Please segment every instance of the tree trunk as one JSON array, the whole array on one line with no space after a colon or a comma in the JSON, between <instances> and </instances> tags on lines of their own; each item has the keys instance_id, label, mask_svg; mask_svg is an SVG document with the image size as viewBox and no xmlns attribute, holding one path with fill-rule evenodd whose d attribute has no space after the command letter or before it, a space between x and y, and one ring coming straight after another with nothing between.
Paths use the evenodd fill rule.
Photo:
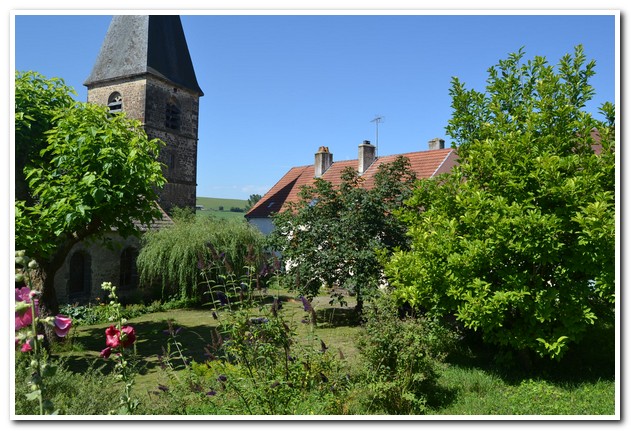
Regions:
<instances>
[{"instance_id":1,"label":"tree trunk","mask_svg":"<svg viewBox=\"0 0 631 431\"><path fill-rule=\"evenodd\" d=\"M357 315L358 318L362 318L361 317L363 313L363 304L364 302L361 295L358 292L357 295L357 302L355 307L355 311Z\"/></svg>"},{"instance_id":2,"label":"tree trunk","mask_svg":"<svg viewBox=\"0 0 631 431\"><path fill-rule=\"evenodd\" d=\"M55 274L62 264L56 265L51 263L46 265L40 265L41 269L42 285L42 294L40 300L40 310L44 316L55 315L59 312L59 305L55 288Z\"/></svg>"}]
</instances>

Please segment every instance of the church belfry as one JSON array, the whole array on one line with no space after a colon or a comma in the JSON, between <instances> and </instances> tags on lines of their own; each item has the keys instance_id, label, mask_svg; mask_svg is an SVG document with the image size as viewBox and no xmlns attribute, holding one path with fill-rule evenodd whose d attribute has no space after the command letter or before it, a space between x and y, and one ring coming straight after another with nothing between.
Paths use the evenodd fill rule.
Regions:
<instances>
[{"instance_id":1,"label":"church belfry","mask_svg":"<svg viewBox=\"0 0 631 431\"><path fill-rule=\"evenodd\" d=\"M158 138L166 143L160 154L160 161L166 165L164 173L168 183L160 193L160 205L167 211L176 206L181 207L196 208L197 154L199 110L199 98L204 95L198 84L179 16L156 15L150 16L139 16L124 15L113 17L92 71L84 84L88 90L88 102L108 106L112 112L125 112L127 116L141 121L149 138Z\"/></svg>"}]
</instances>

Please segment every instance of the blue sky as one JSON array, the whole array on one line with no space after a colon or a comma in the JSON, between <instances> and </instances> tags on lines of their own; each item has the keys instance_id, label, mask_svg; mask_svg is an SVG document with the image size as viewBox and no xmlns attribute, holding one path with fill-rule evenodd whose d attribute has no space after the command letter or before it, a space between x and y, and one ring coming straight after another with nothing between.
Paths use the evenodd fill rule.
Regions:
<instances>
[{"instance_id":1,"label":"blue sky","mask_svg":"<svg viewBox=\"0 0 631 431\"><path fill-rule=\"evenodd\" d=\"M602 102L615 100L615 15L549 14L542 10L533 14L487 15L453 12L449 15L392 14L385 10L376 15L354 10L353 15L327 15L336 11L305 15L257 15L257 11L240 15L189 15L182 11L182 20L197 78L205 96L200 99L198 196L246 199L253 193L263 194L293 166L312 164L318 146L328 146L337 161L357 158L357 146L364 140L376 141L375 115L380 115L378 151L382 155L426 150L428 140L439 136L451 142L444 130L451 115L449 90L451 78L456 75L470 88L483 91L488 68L524 46L526 57L545 56L552 65L581 43L588 58L596 60L596 76L591 80L597 94L588 108L595 113ZM50 15L17 14L15 18L15 69L34 70L50 77L60 77L77 90L79 100L86 101L84 82L91 70L108 27L112 15L95 15L85 10L82 15Z\"/></svg>"}]
</instances>

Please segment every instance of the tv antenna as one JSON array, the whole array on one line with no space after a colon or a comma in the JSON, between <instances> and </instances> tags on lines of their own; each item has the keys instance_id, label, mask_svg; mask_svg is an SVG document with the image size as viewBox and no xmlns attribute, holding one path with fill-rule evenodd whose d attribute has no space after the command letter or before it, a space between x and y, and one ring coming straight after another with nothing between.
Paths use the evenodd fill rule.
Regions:
<instances>
[{"instance_id":1,"label":"tv antenna","mask_svg":"<svg viewBox=\"0 0 631 431\"><path fill-rule=\"evenodd\" d=\"M378 128L379 124L384 122L385 121L385 117L376 114L374 119L370 122L374 122L376 127L376 138L375 143L376 151L375 149L376 157L378 154Z\"/></svg>"}]
</instances>

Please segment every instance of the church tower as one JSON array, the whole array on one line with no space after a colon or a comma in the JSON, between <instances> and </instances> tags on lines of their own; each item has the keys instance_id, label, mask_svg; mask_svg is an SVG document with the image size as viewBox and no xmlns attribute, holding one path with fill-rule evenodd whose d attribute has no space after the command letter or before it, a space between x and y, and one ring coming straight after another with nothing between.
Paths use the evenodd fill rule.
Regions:
<instances>
[{"instance_id":1,"label":"church tower","mask_svg":"<svg viewBox=\"0 0 631 431\"><path fill-rule=\"evenodd\" d=\"M91 74L84 83L88 90L88 102L108 106L113 113L124 111L127 116L141 121L149 138L158 138L166 143L160 153L160 161L166 166L164 173L167 183L160 193L160 205L168 212L174 207L186 207L194 209L196 202L197 156L199 109L199 98L204 95L198 84L179 16L156 15L152 16L138 16L125 15L113 17Z\"/></svg>"}]
</instances>

